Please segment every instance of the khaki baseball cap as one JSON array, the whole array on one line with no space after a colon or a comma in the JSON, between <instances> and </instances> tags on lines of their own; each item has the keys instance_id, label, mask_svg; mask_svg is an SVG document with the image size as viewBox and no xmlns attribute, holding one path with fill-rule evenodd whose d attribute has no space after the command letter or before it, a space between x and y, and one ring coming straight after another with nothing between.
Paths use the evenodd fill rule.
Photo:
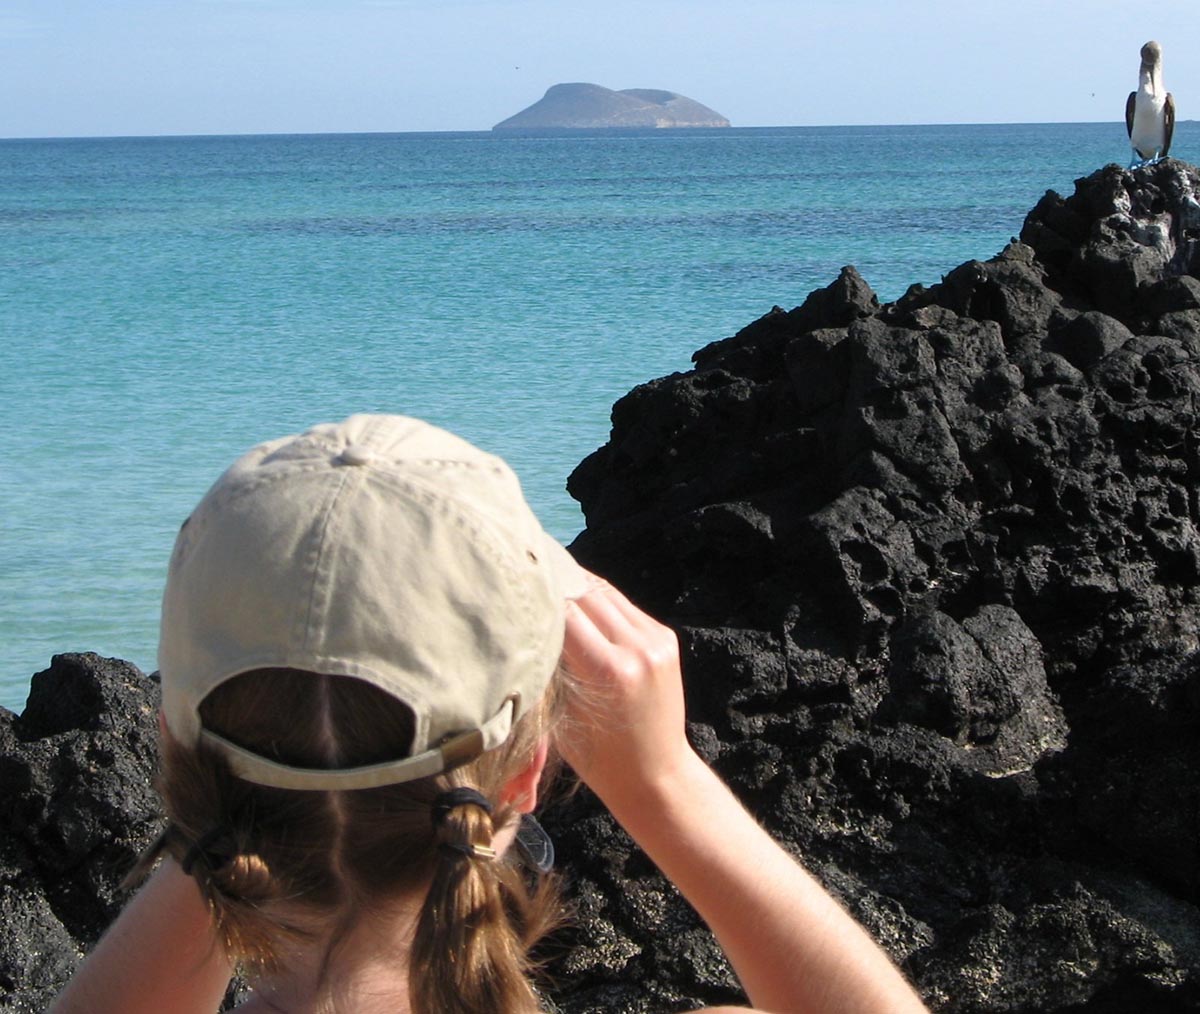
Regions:
<instances>
[{"instance_id":1,"label":"khaki baseball cap","mask_svg":"<svg viewBox=\"0 0 1200 1014\"><path fill-rule=\"evenodd\" d=\"M172 735L186 746L206 742L226 757L236 775L254 783L288 789L361 789L403 782L442 772L504 742L515 720L539 700L562 654L566 603L589 590L589 575L542 528L523 498L516 476L502 460L437 427L400 415L359 415L257 446L225 471L184 524L174 545L163 602L159 654L165 720ZM377 764L337 770L297 768L259 755L203 728L199 704L219 684L249 670L278 667L361 679L397 697L413 711L416 732L408 756Z\"/></svg>"}]
</instances>

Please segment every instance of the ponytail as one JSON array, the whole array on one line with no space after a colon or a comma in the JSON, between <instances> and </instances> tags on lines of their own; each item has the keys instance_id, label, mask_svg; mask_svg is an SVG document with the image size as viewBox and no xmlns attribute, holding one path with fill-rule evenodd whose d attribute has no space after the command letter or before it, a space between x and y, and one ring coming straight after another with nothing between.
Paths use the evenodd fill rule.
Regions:
<instances>
[{"instance_id":1,"label":"ponytail","mask_svg":"<svg viewBox=\"0 0 1200 1014\"><path fill-rule=\"evenodd\" d=\"M494 833L517 815L499 800L502 787L527 767L561 706L554 681L542 705L522 718L503 745L448 773L402 784L355 791L292 791L256 785L233 776L225 759L202 743L186 748L165 734L158 785L170 823L166 832L143 856L126 882L141 880L163 852L173 856L196 881L213 914L217 941L248 978L289 973L288 956L317 945L317 984L331 989L340 943L365 918L388 913L403 898L420 904L408 968L409 998L413 1014L533 1014L541 1006L529 977L535 966L528 953L536 941L564 921L555 877L539 877L534 887L514 848L495 856ZM396 744L412 741L413 717L394 697L358 680L286 670L254 670L219 685L201 705L205 725L229 739L262 750L267 744L279 761L309 767L372 764L395 757ZM437 811L448 792L474 801Z\"/></svg>"},{"instance_id":2,"label":"ponytail","mask_svg":"<svg viewBox=\"0 0 1200 1014\"><path fill-rule=\"evenodd\" d=\"M273 974L278 968L278 957L283 947L310 941L320 935L308 899L297 901L308 892L302 883L319 881L314 852L305 863L285 863L255 846L263 837L261 828L255 828L253 816L257 809L250 798L258 789L234 777L226 765L204 748L186 752L167 739L163 749L164 774L159 777L159 788L168 803L169 824L153 845L142 856L124 882L127 887L142 881L161 854L170 855L195 881L213 916L217 943L250 975ZM304 808L307 828L324 823L311 807ZM169 792L165 775L170 772Z\"/></svg>"},{"instance_id":3,"label":"ponytail","mask_svg":"<svg viewBox=\"0 0 1200 1014\"><path fill-rule=\"evenodd\" d=\"M492 846L495 824L502 824L513 814L506 808L492 817L491 805L474 790L458 787L438 797L462 800L440 812L434 807L437 853L433 877L416 929L410 971L410 996L416 1014L497 1014L529 1014L540 1009L538 999L529 979L531 945L557 925L560 913L556 893L543 881L532 895L522 872L504 857L497 858Z\"/></svg>"}]
</instances>

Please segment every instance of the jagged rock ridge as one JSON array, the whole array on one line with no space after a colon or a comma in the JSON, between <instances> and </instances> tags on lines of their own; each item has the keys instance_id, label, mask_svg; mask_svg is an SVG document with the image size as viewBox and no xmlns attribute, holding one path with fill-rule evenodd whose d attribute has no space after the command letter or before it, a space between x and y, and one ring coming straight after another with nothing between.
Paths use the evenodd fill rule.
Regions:
<instances>
[{"instance_id":1,"label":"jagged rock ridge","mask_svg":"<svg viewBox=\"0 0 1200 1014\"><path fill-rule=\"evenodd\" d=\"M693 738L767 826L807 860L908 969L935 1010L961 1012L1200 1011L1200 450L1195 433L1200 377L1200 173L1174 159L1132 174L1112 165L1079 182L1069 199L1049 192L1028 215L1019 239L990 261L973 261L883 307L853 267L790 313L777 309L738 334L697 351L694 370L641 385L614 405L611 441L581 464L568 482L588 521L573 551L681 632ZM623 840L602 815L577 812L555 829L578 864L585 905L619 970L594 962L591 998L621 996L620 1010L653 1010L663 1003L728 1002L738 994L653 872L603 851ZM651 914L666 909L670 932Z\"/></svg>"},{"instance_id":2,"label":"jagged rock ridge","mask_svg":"<svg viewBox=\"0 0 1200 1014\"><path fill-rule=\"evenodd\" d=\"M588 83L567 83L553 85L538 102L492 127L495 131L513 130L568 129L730 127L729 121L711 109L691 99L673 92L653 89L630 89L619 91Z\"/></svg>"}]
</instances>

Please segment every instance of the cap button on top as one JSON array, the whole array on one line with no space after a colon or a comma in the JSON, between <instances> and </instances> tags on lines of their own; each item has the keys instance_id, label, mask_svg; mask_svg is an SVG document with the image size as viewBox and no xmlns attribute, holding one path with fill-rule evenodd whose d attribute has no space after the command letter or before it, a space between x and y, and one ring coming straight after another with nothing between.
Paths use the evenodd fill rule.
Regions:
<instances>
[{"instance_id":1,"label":"cap button on top","mask_svg":"<svg viewBox=\"0 0 1200 1014\"><path fill-rule=\"evenodd\" d=\"M375 451L365 445L352 445L344 449L336 459L339 464L354 466L360 466L370 464L379 459Z\"/></svg>"}]
</instances>

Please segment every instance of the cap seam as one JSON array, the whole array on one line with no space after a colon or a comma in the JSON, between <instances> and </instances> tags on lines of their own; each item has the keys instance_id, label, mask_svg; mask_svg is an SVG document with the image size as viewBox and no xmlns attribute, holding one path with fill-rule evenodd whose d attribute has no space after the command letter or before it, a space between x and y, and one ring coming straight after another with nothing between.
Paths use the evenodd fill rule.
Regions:
<instances>
[{"instance_id":1,"label":"cap seam","mask_svg":"<svg viewBox=\"0 0 1200 1014\"><path fill-rule=\"evenodd\" d=\"M349 473L338 476L336 485L322 508L323 517L320 531L310 552L312 575L306 597L307 606L304 610L304 617L302 630L295 632L303 635L297 639L306 651L310 649L313 631L313 618L317 611L316 599L320 591L328 585L324 568L324 560L328 534L333 521L337 505L346 490L350 476ZM321 609L327 608L327 601L322 603Z\"/></svg>"}]
</instances>

